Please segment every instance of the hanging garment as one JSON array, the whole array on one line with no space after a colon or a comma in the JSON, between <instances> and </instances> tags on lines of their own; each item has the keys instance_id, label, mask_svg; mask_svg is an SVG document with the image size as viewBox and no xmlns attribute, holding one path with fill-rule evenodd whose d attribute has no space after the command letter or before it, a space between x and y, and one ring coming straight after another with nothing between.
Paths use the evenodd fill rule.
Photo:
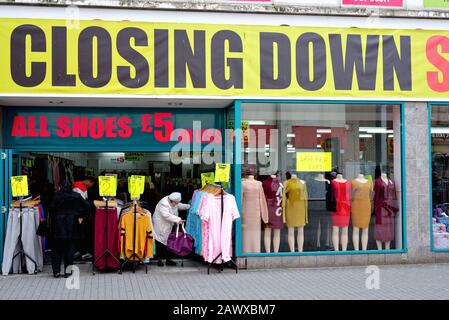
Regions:
<instances>
[{"instance_id":1,"label":"hanging garment","mask_svg":"<svg viewBox=\"0 0 449 320\"><path fill-rule=\"evenodd\" d=\"M375 180L374 191L374 205L376 217L375 232L375 240L386 242L393 241L395 234L395 217L399 210L399 208L395 184L393 181L389 180L388 184L384 182L380 177Z\"/></svg>"},{"instance_id":2,"label":"hanging garment","mask_svg":"<svg viewBox=\"0 0 449 320\"><path fill-rule=\"evenodd\" d=\"M308 195L307 188L306 184L301 182L298 178L292 178L283 185L285 186L283 200L283 213L284 221L288 227L301 227L305 226L308 222Z\"/></svg>"},{"instance_id":3,"label":"hanging garment","mask_svg":"<svg viewBox=\"0 0 449 320\"><path fill-rule=\"evenodd\" d=\"M353 195L351 203L352 223L353 227L361 228L363 229L369 227L372 210L371 200L371 196L373 189L373 185L371 181L367 181L366 183L361 182L356 179L352 181L352 191Z\"/></svg>"},{"instance_id":4,"label":"hanging garment","mask_svg":"<svg viewBox=\"0 0 449 320\"><path fill-rule=\"evenodd\" d=\"M188 213L186 223L186 229L187 233L193 237L194 241L195 254L201 255L202 247L202 230L201 219L198 214L199 209L202 198L206 194L203 191L195 190L192 199L191 206Z\"/></svg>"},{"instance_id":5,"label":"hanging garment","mask_svg":"<svg viewBox=\"0 0 449 320\"><path fill-rule=\"evenodd\" d=\"M339 182L335 179L331 182L336 201L336 211L331 213L332 226L339 227L345 227L349 226L350 220L350 213L351 207L350 209L351 191L351 182L349 181L343 182Z\"/></svg>"},{"instance_id":6,"label":"hanging garment","mask_svg":"<svg viewBox=\"0 0 449 320\"><path fill-rule=\"evenodd\" d=\"M262 184L267 203L268 211L268 222L265 226L266 228L279 229L283 229L282 212L282 201L283 187L279 179L273 179L272 177L268 177Z\"/></svg>"},{"instance_id":7,"label":"hanging garment","mask_svg":"<svg viewBox=\"0 0 449 320\"><path fill-rule=\"evenodd\" d=\"M106 213L106 208L97 208L95 213L94 234L94 261L96 261L95 267L100 270L109 269L118 269L120 266L119 262L112 258L110 254L112 254L115 258L119 259L119 251L117 239L118 239L118 221L117 208L110 207ZM98 258L107 250L110 252L104 257L97 261ZM108 220L106 224L106 219Z\"/></svg>"},{"instance_id":8,"label":"hanging garment","mask_svg":"<svg viewBox=\"0 0 449 320\"><path fill-rule=\"evenodd\" d=\"M323 250L327 244L330 224L330 214L326 206L326 191L330 183L326 181L320 181L312 179L307 182L308 193L311 195L308 200L308 223L305 229L306 248L311 251L316 251L319 249Z\"/></svg>"},{"instance_id":9,"label":"hanging garment","mask_svg":"<svg viewBox=\"0 0 449 320\"><path fill-rule=\"evenodd\" d=\"M60 183L59 166L59 161L55 160L52 164L53 174L53 178L56 192L57 191L60 189Z\"/></svg>"},{"instance_id":10,"label":"hanging garment","mask_svg":"<svg viewBox=\"0 0 449 320\"><path fill-rule=\"evenodd\" d=\"M4 253L2 267L2 275L8 275L12 270L12 273L19 273L21 268L20 263L21 259L20 255L13 260L14 255L18 253L23 248L26 254L30 256L37 264L37 271L35 264L29 259L24 257L27 270L29 274L43 270L43 264L42 245L40 237L36 235L36 232L40 221L38 208L22 208L22 214L19 208L11 208L9 212L7 228L4 249ZM20 217L22 220L22 230L20 230ZM20 244L19 238L21 233L22 246Z\"/></svg>"},{"instance_id":11,"label":"hanging garment","mask_svg":"<svg viewBox=\"0 0 449 320\"><path fill-rule=\"evenodd\" d=\"M211 194L207 194L205 197L205 203L199 212L201 218L203 222L204 240L204 257L205 261L211 263L215 260L215 263L227 262L231 260L232 254L232 231L233 221L240 217L236 202L235 197L229 194L224 195L222 204L221 196L215 196ZM222 213L222 207L223 209L223 216Z\"/></svg>"},{"instance_id":12,"label":"hanging garment","mask_svg":"<svg viewBox=\"0 0 449 320\"><path fill-rule=\"evenodd\" d=\"M260 181L247 179L242 181L242 237L243 253L261 253L261 231L262 221L264 224L268 223L268 208L262 184Z\"/></svg>"},{"instance_id":13,"label":"hanging garment","mask_svg":"<svg viewBox=\"0 0 449 320\"><path fill-rule=\"evenodd\" d=\"M46 159L47 169L47 181L52 184L54 185L53 172L53 161L49 160Z\"/></svg>"},{"instance_id":14,"label":"hanging garment","mask_svg":"<svg viewBox=\"0 0 449 320\"><path fill-rule=\"evenodd\" d=\"M120 227L120 258L124 259L129 258L135 253L142 260L153 257L154 245L153 230L153 226L150 213L144 214L136 213L136 233L135 248L134 245L134 212L131 210L121 216Z\"/></svg>"}]
</instances>

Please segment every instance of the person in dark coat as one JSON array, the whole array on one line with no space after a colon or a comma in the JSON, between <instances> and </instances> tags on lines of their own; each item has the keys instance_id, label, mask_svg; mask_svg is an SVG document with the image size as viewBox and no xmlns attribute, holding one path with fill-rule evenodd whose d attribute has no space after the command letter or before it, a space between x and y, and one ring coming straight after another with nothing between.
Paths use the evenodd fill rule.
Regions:
<instances>
[{"instance_id":1,"label":"person in dark coat","mask_svg":"<svg viewBox=\"0 0 449 320\"><path fill-rule=\"evenodd\" d=\"M90 205L79 193L71 191L69 187L55 194L54 198L50 205L49 212L50 212L51 230L53 242L52 251L52 266L54 277L60 277L60 270L62 259L64 257L64 270L66 271L67 267L73 265L75 246L77 240L81 238L81 225L83 218L88 216ZM64 276L67 277L70 275L64 272Z\"/></svg>"}]
</instances>

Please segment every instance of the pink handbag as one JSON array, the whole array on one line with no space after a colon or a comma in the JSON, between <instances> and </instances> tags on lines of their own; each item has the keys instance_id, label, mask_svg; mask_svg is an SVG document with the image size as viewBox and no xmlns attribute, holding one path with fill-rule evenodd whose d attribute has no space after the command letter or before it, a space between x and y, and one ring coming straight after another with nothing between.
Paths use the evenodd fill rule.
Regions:
<instances>
[{"instance_id":1,"label":"pink handbag","mask_svg":"<svg viewBox=\"0 0 449 320\"><path fill-rule=\"evenodd\" d=\"M171 232L168 238L167 246L167 250L177 255L182 257L190 255L193 251L194 244L194 240L191 235L188 234L185 229L184 224L182 224L182 232L179 232L179 223L176 229L176 231Z\"/></svg>"}]
</instances>

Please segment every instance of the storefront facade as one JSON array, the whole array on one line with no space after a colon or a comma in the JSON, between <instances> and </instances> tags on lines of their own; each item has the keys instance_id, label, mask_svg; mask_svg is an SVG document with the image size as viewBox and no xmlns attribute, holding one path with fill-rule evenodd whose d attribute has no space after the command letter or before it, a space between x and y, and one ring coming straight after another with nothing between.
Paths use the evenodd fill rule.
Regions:
<instances>
[{"instance_id":1,"label":"storefront facade","mask_svg":"<svg viewBox=\"0 0 449 320\"><path fill-rule=\"evenodd\" d=\"M432 221L434 207L445 203L445 195L435 194L434 159L440 154L440 171L444 171L444 144L447 115L447 47L449 32L443 22L414 19L413 25L423 30L409 29L406 19L379 20L367 30L365 18L333 17L321 23L304 16L301 22L294 16L253 16L244 13L237 24L225 24L228 14L198 13L200 24L194 24L192 12L176 22L170 13L148 11L146 18L141 12L116 9L80 9L80 21L65 21L63 8L36 8L17 17L12 6L4 6L0 39L7 49L0 53L0 61L8 61L0 71L7 76L0 86L0 103L2 107L2 142L3 160L1 169L3 218L11 201L9 176L19 174L13 166L13 156L25 152L187 152L182 156L191 160L208 150L214 162L232 163L231 191L236 197L242 217L235 222L234 251L240 268L310 267L402 263L441 262L449 260L449 253L443 248L445 239L444 220ZM274 193L270 199L264 194L267 210L251 204L253 196L244 195L252 176L264 183L274 178L283 185L283 194ZM326 197L332 178L339 174L343 187L336 197L344 197L330 210ZM298 197L300 205L290 205L284 194L302 184L308 187ZM376 200L371 197L381 192L390 193L388 210L376 210ZM368 206L356 196L359 181L370 186ZM342 212L342 218L332 217L328 210ZM272 23L281 18L288 22L283 25ZM3 236L7 219L2 219L1 229ZM444 174L439 174L439 185L444 185ZM94 20L100 14L103 21Z\"/></svg>"}]
</instances>

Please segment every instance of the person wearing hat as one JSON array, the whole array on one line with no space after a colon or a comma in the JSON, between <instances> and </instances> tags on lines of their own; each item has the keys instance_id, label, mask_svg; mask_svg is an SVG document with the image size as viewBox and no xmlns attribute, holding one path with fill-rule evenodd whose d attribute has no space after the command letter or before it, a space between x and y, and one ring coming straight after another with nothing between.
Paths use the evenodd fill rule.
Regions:
<instances>
[{"instance_id":1,"label":"person wearing hat","mask_svg":"<svg viewBox=\"0 0 449 320\"><path fill-rule=\"evenodd\" d=\"M178 210L186 210L190 209L190 205L181 203L182 195L178 192L174 192L167 196L161 199L157 205L153 217L153 234L156 241L156 253L158 260L158 266L164 266L162 258L166 257L166 266L174 266L177 264L172 260L170 258L167 249L167 241L174 224L180 224L184 222L179 216Z\"/></svg>"}]
</instances>

